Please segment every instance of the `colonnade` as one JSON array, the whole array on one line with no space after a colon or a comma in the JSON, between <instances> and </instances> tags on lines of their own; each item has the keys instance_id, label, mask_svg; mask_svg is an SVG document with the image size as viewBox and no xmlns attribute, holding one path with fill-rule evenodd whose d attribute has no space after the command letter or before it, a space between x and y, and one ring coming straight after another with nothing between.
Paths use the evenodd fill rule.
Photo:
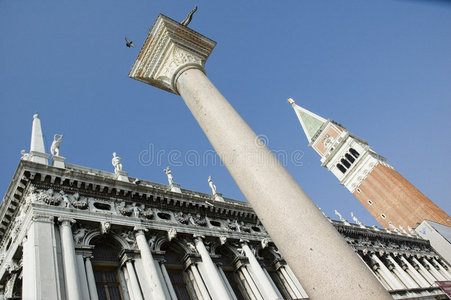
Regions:
<instances>
[{"instance_id":1,"label":"colonnade","mask_svg":"<svg viewBox=\"0 0 451 300\"><path fill-rule=\"evenodd\" d=\"M424 288L428 288L435 285L435 281L442 281L451 280L451 275L450 268L445 261L435 257L419 256L384 252L386 253L378 253L368 254L370 260L372 260L373 271L387 290L406 290Z\"/></svg>"},{"instance_id":2,"label":"colonnade","mask_svg":"<svg viewBox=\"0 0 451 300\"><path fill-rule=\"evenodd\" d=\"M237 244L229 245L235 252L234 268L237 281L232 283L226 275L220 265L214 262L212 255L204 243L204 237L195 235L192 239L194 245L184 258L184 275L190 280L187 289L199 299L237 299L232 285L241 286L240 291L251 299L281 299L286 298L286 292L284 297L267 271L256 256L254 246L248 241L241 241ZM36 277L37 268L24 273L24 284L30 282L33 289L37 289L48 286L54 286L57 293L54 299L68 299L99 300L92 260L93 250L93 245L75 245L72 227L75 220L67 218L59 218L56 223L48 217L44 220L55 234L59 233L59 237L54 235L52 247L54 251L51 263L56 265L48 272L54 275L47 277L52 279L47 282L46 276ZM134 227L135 245L129 249L123 249L118 262L120 266L118 277L125 300L177 299L177 294L171 282L164 260L154 255L145 234L146 229L142 227ZM280 264L275 271L283 287L292 299L300 299L308 297L304 290L289 267L285 264ZM31 253L35 247L40 247L43 241L42 236L34 239L34 244L25 240L24 245L24 262L29 266L38 266L45 269L45 262L39 261L39 257ZM39 291L29 291L30 299L39 299ZM57 278L61 278L64 285L59 284ZM33 225L29 237L33 238ZM56 252L60 252L59 260Z\"/></svg>"}]
</instances>

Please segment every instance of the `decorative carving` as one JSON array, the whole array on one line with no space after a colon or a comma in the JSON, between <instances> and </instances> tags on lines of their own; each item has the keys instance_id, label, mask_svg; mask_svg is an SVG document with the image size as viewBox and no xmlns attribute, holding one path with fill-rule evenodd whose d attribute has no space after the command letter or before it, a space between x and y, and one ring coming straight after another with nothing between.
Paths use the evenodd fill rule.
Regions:
<instances>
[{"instance_id":1,"label":"decorative carving","mask_svg":"<svg viewBox=\"0 0 451 300\"><path fill-rule=\"evenodd\" d=\"M220 245L224 245L227 241L227 237L223 236L221 236L219 237L220 243Z\"/></svg>"},{"instance_id":2,"label":"decorative carving","mask_svg":"<svg viewBox=\"0 0 451 300\"><path fill-rule=\"evenodd\" d=\"M111 227L111 223L107 221L102 221L101 224L101 232L102 234L106 234L110 231Z\"/></svg>"},{"instance_id":3,"label":"decorative carving","mask_svg":"<svg viewBox=\"0 0 451 300\"><path fill-rule=\"evenodd\" d=\"M134 244L136 240L135 236L132 231L125 231L121 233L122 238L126 241L131 245L133 245Z\"/></svg>"},{"instance_id":4,"label":"decorative carving","mask_svg":"<svg viewBox=\"0 0 451 300\"><path fill-rule=\"evenodd\" d=\"M176 237L177 236L177 232L175 228L172 228L168 230L168 240L170 241Z\"/></svg>"},{"instance_id":5,"label":"decorative carving","mask_svg":"<svg viewBox=\"0 0 451 300\"><path fill-rule=\"evenodd\" d=\"M240 223L240 232L243 232L250 233L250 227L246 226L244 222L242 220Z\"/></svg>"},{"instance_id":6,"label":"decorative carving","mask_svg":"<svg viewBox=\"0 0 451 300\"><path fill-rule=\"evenodd\" d=\"M62 198L61 194L57 193L55 194L53 189L49 188L51 189L49 189L45 191L39 191L39 192L36 197L36 200L42 202L47 203L45 204L57 206L61 203Z\"/></svg>"},{"instance_id":7,"label":"decorative carving","mask_svg":"<svg viewBox=\"0 0 451 300\"><path fill-rule=\"evenodd\" d=\"M154 217L154 213L151 208L148 208L148 209L141 211L141 214L144 218L149 219L153 219Z\"/></svg>"},{"instance_id":8,"label":"decorative carving","mask_svg":"<svg viewBox=\"0 0 451 300\"><path fill-rule=\"evenodd\" d=\"M168 166L162 171L165 172L167 175L169 184L171 187L174 183L172 174L171 170L169 166Z\"/></svg>"},{"instance_id":9,"label":"decorative carving","mask_svg":"<svg viewBox=\"0 0 451 300\"><path fill-rule=\"evenodd\" d=\"M139 218L142 210L141 209L140 207L135 204L137 203L134 203L132 208L133 214L133 215L135 218Z\"/></svg>"},{"instance_id":10,"label":"decorative carving","mask_svg":"<svg viewBox=\"0 0 451 300\"><path fill-rule=\"evenodd\" d=\"M175 74L176 76L176 71L185 65L192 64L198 65L202 65L202 62L200 58L188 52L183 49L177 47L173 47L170 51L168 57L164 66L161 72L157 73L156 76L157 80L164 81L168 86L172 86L172 79Z\"/></svg>"},{"instance_id":11,"label":"decorative carving","mask_svg":"<svg viewBox=\"0 0 451 300\"><path fill-rule=\"evenodd\" d=\"M86 197L82 196L80 197L79 193L77 191L76 193L70 196L67 197L69 197L69 201L71 201L72 206L78 209L82 209L83 210L88 208L88 200Z\"/></svg>"},{"instance_id":12,"label":"decorative carving","mask_svg":"<svg viewBox=\"0 0 451 300\"><path fill-rule=\"evenodd\" d=\"M269 245L270 240L267 238L265 238L261 240L261 244L263 250L264 249Z\"/></svg>"},{"instance_id":13,"label":"decorative carving","mask_svg":"<svg viewBox=\"0 0 451 300\"><path fill-rule=\"evenodd\" d=\"M80 228L79 228L74 232L73 236L75 244L80 244L80 241L83 239L87 232L87 229L82 227Z\"/></svg>"},{"instance_id":14,"label":"decorative carving","mask_svg":"<svg viewBox=\"0 0 451 300\"><path fill-rule=\"evenodd\" d=\"M236 221L232 221L229 219L227 219L227 224L228 228L234 231L238 230L237 229L237 226Z\"/></svg>"},{"instance_id":15,"label":"decorative carving","mask_svg":"<svg viewBox=\"0 0 451 300\"><path fill-rule=\"evenodd\" d=\"M30 160L30 158L31 158L29 153L26 153L26 150L22 149L24 150L20 150L22 151L20 152L22 156L21 159L22 160Z\"/></svg>"},{"instance_id":16,"label":"decorative carving","mask_svg":"<svg viewBox=\"0 0 451 300\"><path fill-rule=\"evenodd\" d=\"M213 182L212 180L212 176L209 176L208 178L208 182L212 192L212 195L216 195L217 194L216 187Z\"/></svg>"},{"instance_id":17,"label":"decorative carving","mask_svg":"<svg viewBox=\"0 0 451 300\"><path fill-rule=\"evenodd\" d=\"M177 212L174 216L177 221L182 224L188 224L191 218L191 215L189 214L185 214L182 212Z\"/></svg>"},{"instance_id":18,"label":"decorative carving","mask_svg":"<svg viewBox=\"0 0 451 300\"><path fill-rule=\"evenodd\" d=\"M117 205L117 209L120 214L126 216L131 216L134 210L134 207L126 207L126 206L125 202L122 202Z\"/></svg>"},{"instance_id":19,"label":"decorative carving","mask_svg":"<svg viewBox=\"0 0 451 300\"><path fill-rule=\"evenodd\" d=\"M203 226L203 227L207 226L207 222L205 218L206 217L201 217L199 213L197 214L195 215L197 216L192 217L194 224L199 226Z\"/></svg>"}]
</instances>

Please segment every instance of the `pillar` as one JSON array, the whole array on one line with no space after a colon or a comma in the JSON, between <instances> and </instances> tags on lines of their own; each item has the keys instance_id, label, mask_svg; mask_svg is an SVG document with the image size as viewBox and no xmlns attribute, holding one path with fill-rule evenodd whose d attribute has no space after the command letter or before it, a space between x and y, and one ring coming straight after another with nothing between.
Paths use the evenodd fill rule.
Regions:
<instances>
[{"instance_id":1,"label":"pillar","mask_svg":"<svg viewBox=\"0 0 451 300\"><path fill-rule=\"evenodd\" d=\"M218 271L217 266L213 262L203 242L201 237L195 237L195 246L197 250L201 257L202 261L197 264L200 272L209 291L212 298L215 299L227 299L229 296L226 287L223 282Z\"/></svg>"},{"instance_id":2,"label":"pillar","mask_svg":"<svg viewBox=\"0 0 451 300\"><path fill-rule=\"evenodd\" d=\"M241 246L246 256L249 260L249 264L256 281L257 285L262 293L265 300L266 299L278 299L280 298L276 291L273 289L272 284L264 272L261 266L254 255L252 251L245 241Z\"/></svg>"},{"instance_id":3,"label":"pillar","mask_svg":"<svg viewBox=\"0 0 451 300\"><path fill-rule=\"evenodd\" d=\"M407 287L409 289L415 288L419 288L420 287L404 270L389 253L387 256L389 261L393 263L395 267L394 270L395 273Z\"/></svg>"},{"instance_id":4,"label":"pillar","mask_svg":"<svg viewBox=\"0 0 451 300\"><path fill-rule=\"evenodd\" d=\"M142 294L140 288L137 276L132 262L131 259L127 259L126 263L126 267L130 283L130 289L132 290L133 300L143 300Z\"/></svg>"},{"instance_id":5,"label":"pillar","mask_svg":"<svg viewBox=\"0 0 451 300\"><path fill-rule=\"evenodd\" d=\"M85 259L85 265L87 278L89 291L90 297L91 300L98 300L98 296L94 274L91 261L92 256L86 256Z\"/></svg>"},{"instance_id":6,"label":"pillar","mask_svg":"<svg viewBox=\"0 0 451 300\"><path fill-rule=\"evenodd\" d=\"M199 289L200 295L204 300L212 299L212 298L209 293L201 276L198 269L196 264L194 263L192 263L189 268L192 273L196 284Z\"/></svg>"},{"instance_id":7,"label":"pillar","mask_svg":"<svg viewBox=\"0 0 451 300\"><path fill-rule=\"evenodd\" d=\"M74 244L71 226L76 221L72 219L59 218L60 226L60 231L62 250L63 261L65 278L65 282L67 299L71 300L72 299L78 300L81 299L81 288L79 284L77 263L76 260Z\"/></svg>"},{"instance_id":8,"label":"pillar","mask_svg":"<svg viewBox=\"0 0 451 300\"><path fill-rule=\"evenodd\" d=\"M434 266L430 263L426 257L423 257L420 261L424 262L425 266L428 266L429 268L428 272L434 276L432 277L435 277L437 281L445 281L446 279Z\"/></svg>"},{"instance_id":9,"label":"pillar","mask_svg":"<svg viewBox=\"0 0 451 300\"><path fill-rule=\"evenodd\" d=\"M373 260L374 260L379 264L380 272L383 276L388 284L392 287L393 290L404 289L405 289L405 286L397 279L379 258L375 253L371 256Z\"/></svg>"},{"instance_id":10,"label":"pillar","mask_svg":"<svg viewBox=\"0 0 451 300\"><path fill-rule=\"evenodd\" d=\"M429 271L425 268L421 262L419 262L417 258L413 257L412 258L413 262L419 267L418 271L428 282L431 286L435 283L436 280Z\"/></svg>"},{"instance_id":11,"label":"pillar","mask_svg":"<svg viewBox=\"0 0 451 300\"><path fill-rule=\"evenodd\" d=\"M266 146L260 142L257 136L204 74L204 64L216 43L211 40L160 14L128 76L181 96L211 143L284 257L302 283L311 298L362 299L391 299L389 294L349 247L340 235ZM307 236L304 231L305 227L310 230Z\"/></svg>"},{"instance_id":12,"label":"pillar","mask_svg":"<svg viewBox=\"0 0 451 300\"><path fill-rule=\"evenodd\" d=\"M53 216L41 215L34 215L29 230L28 228L27 237L24 241L23 246L23 291L22 295L23 299L63 299L60 287L60 283L58 271L56 248L55 227Z\"/></svg>"},{"instance_id":13,"label":"pillar","mask_svg":"<svg viewBox=\"0 0 451 300\"><path fill-rule=\"evenodd\" d=\"M432 262L439 267L439 271L443 276L447 280L451 280L451 277L447 270L434 258L433 257Z\"/></svg>"},{"instance_id":14,"label":"pillar","mask_svg":"<svg viewBox=\"0 0 451 300\"><path fill-rule=\"evenodd\" d=\"M136 232L136 242L141 254L141 257L147 280L151 290L151 295L153 299L163 299L166 297L164 292L163 285L158 274L157 267L157 262L153 258L151 251L146 239L143 228L135 228Z\"/></svg>"},{"instance_id":15,"label":"pillar","mask_svg":"<svg viewBox=\"0 0 451 300\"><path fill-rule=\"evenodd\" d=\"M426 288L424 287L429 287L430 285L424 278L415 268L404 256L401 256L401 260L408 266L407 272L411 275L420 286L421 287Z\"/></svg>"},{"instance_id":16,"label":"pillar","mask_svg":"<svg viewBox=\"0 0 451 300\"><path fill-rule=\"evenodd\" d=\"M84 258L82 253L77 253L76 256L80 285L81 292L82 296L82 299L86 300L90 300L89 290L87 278L85 265Z\"/></svg>"}]
</instances>

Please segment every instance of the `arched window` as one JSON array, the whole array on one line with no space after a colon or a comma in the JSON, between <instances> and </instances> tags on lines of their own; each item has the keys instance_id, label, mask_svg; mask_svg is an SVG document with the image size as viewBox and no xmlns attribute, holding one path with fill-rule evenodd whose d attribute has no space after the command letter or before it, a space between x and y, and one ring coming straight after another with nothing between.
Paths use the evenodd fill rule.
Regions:
<instances>
[{"instance_id":1,"label":"arched window","mask_svg":"<svg viewBox=\"0 0 451 300\"><path fill-rule=\"evenodd\" d=\"M119 270L119 254L122 248L115 240L106 236L102 236L93 240L90 244L94 245L92 262L97 291L99 300L120 300L124 299L123 292L121 288Z\"/></svg>"},{"instance_id":2,"label":"arched window","mask_svg":"<svg viewBox=\"0 0 451 300\"><path fill-rule=\"evenodd\" d=\"M348 153L346 153L345 156L352 164L355 160L355 158Z\"/></svg>"},{"instance_id":3,"label":"arched window","mask_svg":"<svg viewBox=\"0 0 451 300\"><path fill-rule=\"evenodd\" d=\"M346 172L346 168L341 164L339 163L335 166L344 174Z\"/></svg>"},{"instance_id":4,"label":"arched window","mask_svg":"<svg viewBox=\"0 0 451 300\"><path fill-rule=\"evenodd\" d=\"M355 158L358 158L360 154L354 149L352 148L350 148L349 151Z\"/></svg>"},{"instance_id":5,"label":"arched window","mask_svg":"<svg viewBox=\"0 0 451 300\"><path fill-rule=\"evenodd\" d=\"M343 158L342 157L341 162L345 167L349 169L351 165L347 159Z\"/></svg>"}]
</instances>

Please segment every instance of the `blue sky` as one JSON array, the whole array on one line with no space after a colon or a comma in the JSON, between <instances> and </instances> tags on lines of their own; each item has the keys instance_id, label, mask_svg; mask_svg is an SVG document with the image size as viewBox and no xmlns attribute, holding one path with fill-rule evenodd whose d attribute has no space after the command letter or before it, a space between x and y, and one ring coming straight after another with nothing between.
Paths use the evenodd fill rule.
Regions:
<instances>
[{"instance_id":1,"label":"blue sky","mask_svg":"<svg viewBox=\"0 0 451 300\"><path fill-rule=\"evenodd\" d=\"M451 211L450 159L451 139L449 120L451 112L451 5L449 1L395 0L353 1L219 1L3 1L0 5L0 96L2 103L0 125L0 194L4 195L19 161L21 149L29 149L32 115L39 112L48 150L54 133L65 134L60 150L67 162L112 172L112 153L117 152L130 176L161 183L168 182L162 169L171 164L175 181L185 188L210 193L207 177L212 175L218 191L231 198L245 200L225 167L211 159L211 146L180 97L128 78L128 72L159 12L180 22L195 5L200 6L189 27L218 42L206 65L206 71L210 79L255 131L264 137L270 149L286 154L286 160L282 162L313 200L328 215L335 218L334 208L349 220L351 211L368 226L377 223L327 169L321 167L318 155L310 148L294 113L285 100L290 96L300 105L327 119L332 119L346 126L348 130L365 140L403 175L450 215ZM136 44L136 48L125 48L125 35ZM300 152L297 161L290 158Z\"/></svg>"}]
</instances>

